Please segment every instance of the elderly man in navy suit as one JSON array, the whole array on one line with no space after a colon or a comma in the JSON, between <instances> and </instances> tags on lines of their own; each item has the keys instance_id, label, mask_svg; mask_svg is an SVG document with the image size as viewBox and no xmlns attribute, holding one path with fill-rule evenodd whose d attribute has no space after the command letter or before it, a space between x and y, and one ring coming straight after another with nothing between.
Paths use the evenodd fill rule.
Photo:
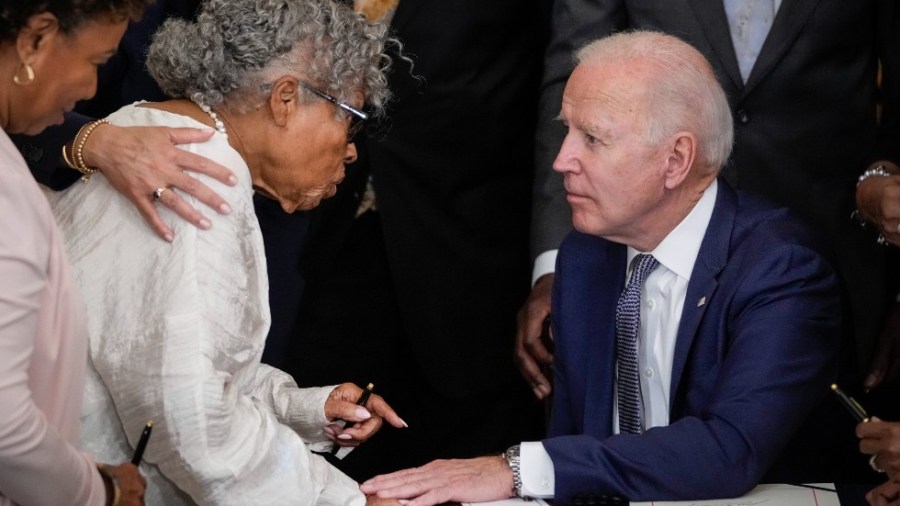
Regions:
<instances>
[{"instance_id":1,"label":"elderly man in navy suit","mask_svg":"<svg viewBox=\"0 0 900 506\"><path fill-rule=\"evenodd\" d=\"M423 467L376 477L362 485L364 492L410 500L410 506L521 496L556 497L563 505L607 494L639 501L739 496L756 485L781 454L795 430L827 391L835 372L840 322L839 286L832 267L819 252L816 240L791 212L730 188L718 175L732 148L733 130L727 99L709 64L698 51L677 38L651 31L618 34L589 44L576 54L577 66L566 87L560 117L568 132L553 167L563 174L575 228L560 248L553 297L553 331L556 339L553 407L548 438L515 446L501 456L433 462Z\"/></svg>"}]
</instances>

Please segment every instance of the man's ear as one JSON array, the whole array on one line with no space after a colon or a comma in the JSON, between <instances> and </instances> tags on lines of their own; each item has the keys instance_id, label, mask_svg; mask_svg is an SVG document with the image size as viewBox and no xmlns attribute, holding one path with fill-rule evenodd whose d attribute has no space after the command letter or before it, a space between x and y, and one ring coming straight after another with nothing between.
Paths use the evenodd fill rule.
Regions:
<instances>
[{"instance_id":1,"label":"man's ear","mask_svg":"<svg viewBox=\"0 0 900 506\"><path fill-rule=\"evenodd\" d=\"M30 17L26 24L20 31L16 40L16 49L22 62L32 64L46 52L51 49L51 43L55 37L60 35L58 19L51 13L45 12Z\"/></svg>"},{"instance_id":2,"label":"man's ear","mask_svg":"<svg viewBox=\"0 0 900 506\"><path fill-rule=\"evenodd\" d=\"M697 147L697 138L693 133L687 132L678 132L670 138L666 155L665 166L665 185L667 189L673 189L679 186L689 175L693 167L696 155Z\"/></svg>"},{"instance_id":3,"label":"man's ear","mask_svg":"<svg viewBox=\"0 0 900 506\"><path fill-rule=\"evenodd\" d=\"M282 76L275 81L273 85L272 91L269 97L268 104L276 125L282 127L286 125L291 116L299 106L300 102L300 87L297 78L290 76Z\"/></svg>"}]
</instances>

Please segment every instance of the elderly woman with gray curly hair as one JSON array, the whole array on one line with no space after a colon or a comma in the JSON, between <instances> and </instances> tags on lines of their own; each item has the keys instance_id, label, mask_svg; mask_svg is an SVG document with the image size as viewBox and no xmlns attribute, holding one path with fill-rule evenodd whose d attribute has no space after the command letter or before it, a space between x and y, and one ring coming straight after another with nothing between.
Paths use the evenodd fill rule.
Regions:
<instances>
[{"instance_id":1,"label":"elderly woman with gray curly hair","mask_svg":"<svg viewBox=\"0 0 900 506\"><path fill-rule=\"evenodd\" d=\"M309 449L359 445L380 428L383 419L399 428L406 425L379 395L372 395L364 406L355 405L362 392L355 384L300 389L289 375L259 362L270 320L263 240L253 209L253 195L277 200L286 211L311 208L333 194L356 150L350 136L367 115L381 115L388 96L385 73L390 61L383 51L390 40L384 26L370 24L347 7L327 0L207 0L195 23L170 19L156 35L148 53L149 69L164 91L176 99L160 103L138 103L121 109L104 120L122 126L212 127L217 131L209 142L182 146L230 168L240 181L233 187L196 175L232 204L230 216L213 216L214 226L202 232L180 220L171 220L176 230L174 243L159 242L134 208L101 177L50 197L88 307L91 364L82 420L81 443L103 459L127 459L146 420L154 420L154 432L145 454L148 504L326 505L366 504L357 484ZM179 190L161 187L154 197L163 201Z\"/></svg>"}]
</instances>

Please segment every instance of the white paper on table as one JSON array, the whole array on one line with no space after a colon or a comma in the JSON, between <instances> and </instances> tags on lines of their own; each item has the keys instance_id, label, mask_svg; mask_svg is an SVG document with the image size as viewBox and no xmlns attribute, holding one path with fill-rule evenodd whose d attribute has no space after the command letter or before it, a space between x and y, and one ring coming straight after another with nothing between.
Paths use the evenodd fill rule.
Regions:
<instances>
[{"instance_id":1,"label":"white paper on table","mask_svg":"<svg viewBox=\"0 0 900 506\"><path fill-rule=\"evenodd\" d=\"M812 486L829 489L828 491L796 485L780 484L763 484L759 485L743 496L737 498L704 500L632 502L630 506L841 506L839 501L834 484L812 484Z\"/></svg>"},{"instance_id":2,"label":"white paper on table","mask_svg":"<svg viewBox=\"0 0 900 506\"><path fill-rule=\"evenodd\" d=\"M544 506L549 506L549 503L541 499L533 499L528 501L518 498L511 498L513 499L508 499L496 501L473 503L461 503L465 506L470 506L474 505L481 506L519 506L523 505Z\"/></svg>"}]
</instances>

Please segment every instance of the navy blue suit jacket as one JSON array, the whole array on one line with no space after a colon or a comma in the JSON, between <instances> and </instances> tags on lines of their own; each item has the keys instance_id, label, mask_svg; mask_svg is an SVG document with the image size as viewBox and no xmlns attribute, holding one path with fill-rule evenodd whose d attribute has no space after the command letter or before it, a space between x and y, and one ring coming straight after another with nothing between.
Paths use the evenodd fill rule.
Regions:
<instances>
[{"instance_id":1,"label":"navy blue suit jacket","mask_svg":"<svg viewBox=\"0 0 900 506\"><path fill-rule=\"evenodd\" d=\"M574 231L565 240L559 252L553 296L554 334L556 341L553 408L548 438L543 442L554 463L556 498L566 503L581 495L614 494L634 500L689 499L738 496L756 485L816 403L822 399L834 377L840 322L839 286L830 264L820 253L808 231L787 209L775 208L757 198L735 191L720 179L715 208L690 279L677 336L671 383L669 426L650 429L641 435L612 435L615 367L615 308L625 282L626 246Z\"/></svg>"}]
</instances>

